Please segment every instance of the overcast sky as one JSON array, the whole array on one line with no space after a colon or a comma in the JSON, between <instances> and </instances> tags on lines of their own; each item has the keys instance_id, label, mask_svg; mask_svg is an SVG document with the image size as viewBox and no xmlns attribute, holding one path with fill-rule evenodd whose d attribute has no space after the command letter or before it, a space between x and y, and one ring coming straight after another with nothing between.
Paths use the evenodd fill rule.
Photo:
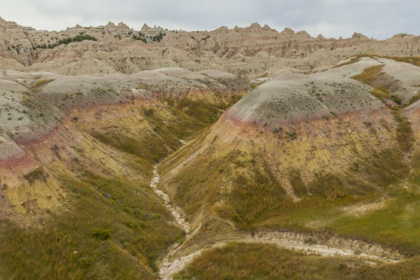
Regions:
<instances>
[{"instance_id":1,"label":"overcast sky","mask_svg":"<svg viewBox=\"0 0 420 280\"><path fill-rule=\"evenodd\" d=\"M136 29L140 29L144 22L151 26L156 25L171 29L196 30L212 30L224 25L232 28L236 25L243 27L248 26L254 22L258 22L262 25L266 24L280 31L289 26L296 31L305 30L313 36L322 34L326 37L350 37L355 31L379 39L386 39L398 33L406 33L420 35L420 0L209 0L205 1L201 0L0 0L0 17L6 20L15 21L19 24L45 30L61 30L79 24L83 26L92 26L103 25L110 21L117 23L121 21Z\"/></svg>"}]
</instances>

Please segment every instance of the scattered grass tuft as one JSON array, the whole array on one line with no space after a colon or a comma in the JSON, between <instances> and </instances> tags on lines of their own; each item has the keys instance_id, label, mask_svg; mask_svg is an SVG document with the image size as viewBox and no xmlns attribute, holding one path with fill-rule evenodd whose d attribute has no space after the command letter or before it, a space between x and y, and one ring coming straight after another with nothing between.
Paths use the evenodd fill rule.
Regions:
<instances>
[{"instance_id":1,"label":"scattered grass tuft","mask_svg":"<svg viewBox=\"0 0 420 280\"><path fill-rule=\"evenodd\" d=\"M391 99L391 96L388 92L383 89L379 88L375 88L375 89L371 91L371 94L378 98L383 99Z\"/></svg>"},{"instance_id":2,"label":"scattered grass tuft","mask_svg":"<svg viewBox=\"0 0 420 280\"><path fill-rule=\"evenodd\" d=\"M352 58L348 61L337 65L332 68L337 68L352 64L359 62L361 58L359 57L355 57L353 58Z\"/></svg>"},{"instance_id":3,"label":"scattered grass tuft","mask_svg":"<svg viewBox=\"0 0 420 280\"><path fill-rule=\"evenodd\" d=\"M41 86L49 83L55 80L53 79L43 79L45 80L40 80L33 84L30 89L33 91L37 91Z\"/></svg>"},{"instance_id":4,"label":"scattered grass tuft","mask_svg":"<svg viewBox=\"0 0 420 280\"><path fill-rule=\"evenodd\" d=\"M62 186L68 193L70 211L66 211L58 215L53 215L39 228L24 229L7 220L0 220L0 265L1 277L5 279L156 279L155 274L157 269L156 262L157 258L172 244L183 237L183 231L171 224L171 216L160 200L148 186L113 177L108 178L89 172L82 173L79 179L65 175L61 177ZM104 193L108 194L105 198Z\"/></svg>"},{"instance_id":5,"label":"scattered grass tuft","mask_svg":"<svg viewBox=\"0 0 420 280\"><path fill-rule=\"evenodd\" d=\"M379 65L377 66L373 66L366 69L360 74L352 77L353 79L372 85L373 81L380 75L384 66L385 65Z\"/></svg>"},{"instance_id":6,"label":"scattered grass tuft","mask_svg":"<svg viewBox=\"0 0 420 280\"><path fill-rule=\"evenodd\" d=\"M48 175L41 166L38 168L25 175L24 176L25 179L31 184L35 182L36 181L46 181L48 177Z\"/></svg>"},{"instance_id":7,"label":"scattered grass tuft","mask_svg":"<svg viewBox=\"0 0 420 280\"><path fill-rule=\"evenodd\" d=\"M208 250L204 252L190 263L184 270L174 277L175 280L200 279L259 279L263 280L274 279L338 279L358 280L367 279L387 279L396 280L417 279L420 275L420 258L416 258L397 264L370 266L360 260L352 258L337 257L324 257L296 252L278 248L272 245L262 244L232 243L224 247Z\"/></svg>"},{"instance_id":8,"label":"scattered grass tuft","mask_svg":"<svg viewBox=\"0 0 420 280\"><path fill-rule=\"evenodd\" d=\"M109 239L111 238L111 234L109 229L95 228L92 232L91 236L96 239L104 241Z\"/></svg>"}]
</instances>

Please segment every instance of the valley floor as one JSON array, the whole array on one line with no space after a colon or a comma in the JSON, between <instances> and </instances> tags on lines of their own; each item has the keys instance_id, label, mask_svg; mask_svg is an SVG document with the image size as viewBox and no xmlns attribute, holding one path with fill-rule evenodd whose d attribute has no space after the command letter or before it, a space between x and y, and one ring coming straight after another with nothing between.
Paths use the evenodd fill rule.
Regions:
<instances>
[{"instance_id":1,"label":"valley floor","mask_svg":"<svg viewBox=\"0 0 420 280\"><path fill-rule=\"evenodd\" d=\"M204 251L231 245L233 243L246 243L259 245L266 244L276 245L276 247L325 257L342 257L355 258L368 265L374 266L385 263L396 263L405 259L398 252L383 248L379 245L373 244L359 240L334 237L321 238L321 240L316 240L313 234L297 233L290 231L266 231L250 232L237 231L223 237L219 235L215 238L207 239L204 247L198 248L191 250L188 242L197 233L199 229L189 234L189 226L183 217L182 211L171 202L169 196L157 188L159 181L159 175L156 166L154 169L154 175L150 185L153 190L165 201L165 205L174 217L177 224L184 229L187 234L184 242L175 244L166 252L160 263L160 270L159 272L161 279L169 280L183 270L195 260L201 256Z\"/></svg>"}]
</instances>

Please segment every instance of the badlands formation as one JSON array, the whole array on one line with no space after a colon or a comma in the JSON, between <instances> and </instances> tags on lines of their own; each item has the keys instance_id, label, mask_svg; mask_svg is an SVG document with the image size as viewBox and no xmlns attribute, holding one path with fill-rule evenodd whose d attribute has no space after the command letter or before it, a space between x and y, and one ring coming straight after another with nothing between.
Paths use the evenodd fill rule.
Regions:
<instances>
[{"instance_id":1,"label":"badlands formation","mask_svg":"<svg viewBox=\"0 0 420 280\"><path fill-rule=\"evenodd\" d=\"M304 31L295 32L288 28L280 32L266 25L262 28L257 22L246 28L232 28L222 27L213 31L202 31L192 32L163 29L159 27L152 28L145 25L139 32L131 29L123 23L116 25L112 23L97 27L82 27L78 25L59 32L39 31L0 19L0 68L5 70L46 71L66 75L81 75L85 74L99 76L120 73L128 74L168 67L177 67L192 71L209 70L219 70L252 79L278 72L285 67L305 71L314 71L328 69L344 59L359 54L372 54L405 57L420 56L420 37L406 34L399 34L385 41L376 41L356 32L351 38L341 39L326 38L320 34L316 39ZM97 41L87 40L77 44L62 44L55 47L60 41L77 36L92 36ZM50 46L55 48L42 48Z\"/></svg>"},{"instance_id":2,"label":"badlands formation","mask_svg":"<svg viewBox=\"0 0 420 280\"><path fill-rule=\"evenodd\" d=\"M420 258L419 184L420 176L420 37L401 33L381 42L356 33L349 39L312 37L304 31L295 32L287 28L281 32L255 23L245 28L220 28L213 31L189 32L146 26L137 32L123 23L94 27L76 27L61 31L40 31L0 19L0 279L196 279L254 279L264 274L263 279L385 279L418 279ZM254 265L254 271L247 271L250 260ZM292 260L290 266L278 254ZM248 259L258 254L258 261Z\"/></svg>"}]
</instances>

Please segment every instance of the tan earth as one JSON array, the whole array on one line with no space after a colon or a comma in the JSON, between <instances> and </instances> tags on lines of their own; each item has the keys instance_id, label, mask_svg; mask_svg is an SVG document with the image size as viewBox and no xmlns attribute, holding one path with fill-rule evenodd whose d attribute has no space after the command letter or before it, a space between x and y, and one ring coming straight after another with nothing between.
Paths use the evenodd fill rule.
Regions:
<instances>
[{"instance_id":1,"label":"tan earth","mask_svg":"<svg viewBox=\"0 0 420 280\"><path fill-rule=\"evenodd\" d=\"M420 37L406 34L399 34L387 40L381 41L370 39L356 32L351 38L343 39L325 38L321 35L315 38L302 31L296 32L288 28L280 32L267 26L261 27L257 22L245 28L236 27L232 29L222 27L212 31L198 32L190 32L164 29L159 27L151 28L146 25L139 31L133 30L123 23L116 25L112 23L97 27L83 27L78 25L59 32L40 31L0 19L0 61L0 68L27 71L47 71L67 75L78 75L85 74L101 76L116 73L132 73L166 67L178 67L194 71L209 69L217 69L252 79L265 75L272 75L286 68L309 72L324 70L330 68L345 59L355 55L369 53L383 55L405 57L420 55ZM85 41L51 48L62 39L73 38L78 35L91 35L98 41ZM162 33L162 38L159 42L154 37ZM52 49L42 49L43 45Z\"/></svg>"},{"instance_id":2,"label":"tan earth","mask_svg":"<svg viewBox=\"0 0 420 280\"><path fill-rule=\"evenodd\" d=\"M123 23L94 27L75 27L57 32L40 31L0 19L0 164L0 221L10 221L20 229L42 228L50 219L72 211L75 196L64 187L62 176L80 179L86 171L108 178L122 178L137 185L150 184L151 199L168 212L167 222L186 237L177 243L164 247L157 256L159 268L145 256L130 255L123 237L114 243L117 248L153 277L158 274L164 279L170 279L205 249L223 246L231 241L265 243L324 256L338 255L356 257L371 265L398 262L407 257L400 252L377 243L354 238L346 238L315 231L318 227L327 225L324 220L309 221L306 225L315 232L309 233L280 229L275 220L282 214L275 211L284 205L292 206L316 198L339 199L348 195L380 195L393 188L406 187L415 171L415 161L420 152L420 37L401 33L381 42L358 33L347 39L312 37L304 31L296 32L288 28L280 32L257 23L245 28L219 28L213 31L186 32L146 26L137 32ZM394 201L385 197L381 200L353 204L339 208L339 215L360 217L385 208ZM124 223L131 230L141 228L141 224ZM120 207L118 198L108 204Z\"/></svg>"}]
</instances>

